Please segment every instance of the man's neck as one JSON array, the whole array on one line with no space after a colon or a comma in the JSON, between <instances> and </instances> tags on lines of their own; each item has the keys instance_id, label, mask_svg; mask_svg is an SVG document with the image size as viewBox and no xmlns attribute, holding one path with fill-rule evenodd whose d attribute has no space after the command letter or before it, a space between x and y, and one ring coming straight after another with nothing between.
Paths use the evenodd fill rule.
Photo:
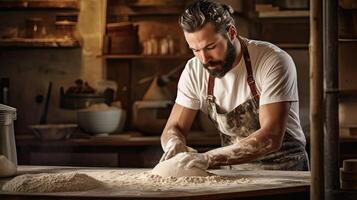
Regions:
<instances>
[{"instance_id":1,"label":"man's neck","mask_svg":"<svg viewBox=\"0 0 357 200\"><path fill-rule=\"evenodd\" d=\"M232 69L236 67L240 62L242 58L242 48L238 38L236 38L234 44L237 53L235 61L234 61Z\"/></svg>"}]
</instances>

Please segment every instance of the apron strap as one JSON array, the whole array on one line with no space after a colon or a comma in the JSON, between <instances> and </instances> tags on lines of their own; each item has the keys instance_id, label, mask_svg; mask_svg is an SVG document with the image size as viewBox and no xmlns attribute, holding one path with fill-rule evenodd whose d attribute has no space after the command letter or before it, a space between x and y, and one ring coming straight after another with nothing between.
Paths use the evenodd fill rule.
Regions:
<instances>
[{"instance_id":1,"label":"apron strap","mask_svg":"<svg viewBox=\"0 0 357 200\"><path fill-rule=\"evenodd\" d=\"M258 106L260 97L256 87L255 81L253 75L250 57L249 54L248 49L245 42L238 36L239 41L241 45L245 63L246 68L247 72L247 82L250 88L252 94L257 104ZM214 86L215 77L214 77L210 75L209 78L208 82L207 95L209 96L213 96L213 92Z\"/></svg>"},{"instance_id":2,"label":"apron strap","mask_svg":"<svg viewBox=\"0 0 357 200\"><path fill-rule=\"evenodd\" d=\"M208 82L208 86L207 95L209 96L213 96L213 91L214 87L215 77L214 77L210 75L209 78Z\"/></svg>"},{"instance_id":3,"label":"apron strap","mask_svg":"<svg viewBox=\"0 0 357 200\"><path fill-rule=\"evenodd\" d=\"M245 62L245 64L247 72L247 82L250 88L252 94L255 100L258 104L259 106L259 101L260 97L256 87L255 81L253 75L251 63L250 57L246 43L238 35L238 38L242 47L243 54Z\"/></svg>"}]
</instances>

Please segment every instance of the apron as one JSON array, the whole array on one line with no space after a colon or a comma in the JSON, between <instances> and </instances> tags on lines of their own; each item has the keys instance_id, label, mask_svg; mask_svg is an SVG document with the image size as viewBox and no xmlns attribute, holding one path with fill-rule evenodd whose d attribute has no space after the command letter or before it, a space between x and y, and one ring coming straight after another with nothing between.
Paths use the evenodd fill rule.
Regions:
<instances>
[{"instance_id":1,"label":"apron","mask_svg":"<svg viewBox=\"0 0 357 200\"><path fill-rule=\"evenodd\" d=\"M213 94L214 82L215 78L213 76L209 76L208 84L207 97L206 101L208 106L208 114L210 119L218 130L220 135L222 146L227 146L237 142L242 139L248 136L260 128L259 117L259 94L258 94L253 75L249 53L245 41L238 37L239 41L241 45L247 73L247 82L253 97L239 105L234 109L227 113L220 113L215 102L215 98ZM251 169L274 170L309 170L308 157L304 145L287 132L286 132L283 139L282 146L278 151L266 155L250 163L227 166L231 169Z\"/></svg>"}]
</instances>

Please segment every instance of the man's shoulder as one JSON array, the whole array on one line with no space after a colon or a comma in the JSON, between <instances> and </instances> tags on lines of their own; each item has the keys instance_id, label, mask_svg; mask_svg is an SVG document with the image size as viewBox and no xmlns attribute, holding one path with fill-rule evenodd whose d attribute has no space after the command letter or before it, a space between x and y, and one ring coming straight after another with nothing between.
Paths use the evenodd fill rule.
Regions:
<instances>
[{"instance_id":1,"label":"man's shoulder","mask_svg":"<svg viewBox=\"0 0 357 200\"><path fill-rule=\"evenodd\" d=\"M188 73L200 74L204 73L204 68L201 63L198 59L199 58L193 57L192 58L188 60L186 64L185 69Z\"/></svg>"},{"instance_id":2,"label":"man's shoulder","mask_svg":"<svg viewBox=\"0 0 357 200\"><path fill-rule=\"evenodd\" d=\"M250 51L250 55L251 53L254 61L254 57L259 60L262 61L267 61L271 62L275 61L290 60L291 56L285 51L271 42L258 40L247 39L248 43L248 48Z\"/></svg>"},{"instance_id":3,"label":"man's shoulder","mask_svg":"<svg viewBox=\"0 0 357 200\"><path fill-rule=\"evenodd\" d=\"M197 57L193 56L195 57L190 58L187 62L186 67L195 68L199 67L200 63Z\"/></svg>"},{"instance_id":4,"label":"man's shoulder","mask_svg":"<svg viewBox=\"0 0 357 200\"><path fill-rule=\"evenodd\" d=\"M284 53L286 52L274 44L270 42L266 41L259 40L247 39L248 43L248 48L256 51L260 51L272 53Z\"/></svg>"}]
</instances>

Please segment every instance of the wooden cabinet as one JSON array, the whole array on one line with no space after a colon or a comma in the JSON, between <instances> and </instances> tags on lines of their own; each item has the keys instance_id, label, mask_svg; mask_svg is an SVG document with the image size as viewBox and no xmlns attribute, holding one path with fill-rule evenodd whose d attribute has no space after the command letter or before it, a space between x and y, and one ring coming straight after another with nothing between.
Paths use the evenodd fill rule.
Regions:
<instances>
[{"instance_id":1,"label":"wooden cabinet","mask_svg":"<svg viewBox=\"0 0 357 200\"><path fill-rule=\"evenodd\" d=\"M79 47L80 45L79 41L73 37L62 37L58 36L59 28L59 24L56 28L56 23L60 21L67 23L61 27L64 29L73 29L73 24L76 24L79 11L79 2L76 0L61 1L41 0L22 1L18 0L14 0L12 1L0 1L0 47L59 47ZM30 34L30 32L34 32L36 34Z\"/></svg>"},{"instance_id":2,"label":"wooden cabinet","mask_svg":"<svg viewBox=\"0 0 357 200\"><path fill-rule=\"evenodd\" d=\"M357 136L355 132L357 125L357 115L355 111L357 108L357 82L355 78L357 74L355 58L355 53L357 50L357 9L356 5L352 3L352 1L340 1L339 12L339 25L338 29L339 35L339 52L338 56L339 72L339 114L340 136L341 141L340 142L341 160L349 158L356 158L357 156L355 145ZM353 4L350 4L346 2L350 2Z\"/></svg>"},{"instance_id":3,"label":"wooden cabinet","mask_svg":"<svg viewBox=\"0 0 357 200\"><path fill-rule=\"evenodd\" d=\"M248 27L249 33L249 37L253 39L263 40L271 42L284 49L307 49L309 40L309 11L308 6L302 5L298 8L291 8L281 7L278 3L283 1L273 1L256 0L244 2L245 9L243 10L242 15L249 20ZM304 2L303 0L298 2Z\"/></svg>"}]
</instances>

